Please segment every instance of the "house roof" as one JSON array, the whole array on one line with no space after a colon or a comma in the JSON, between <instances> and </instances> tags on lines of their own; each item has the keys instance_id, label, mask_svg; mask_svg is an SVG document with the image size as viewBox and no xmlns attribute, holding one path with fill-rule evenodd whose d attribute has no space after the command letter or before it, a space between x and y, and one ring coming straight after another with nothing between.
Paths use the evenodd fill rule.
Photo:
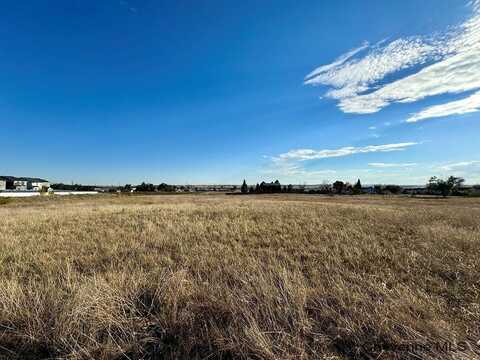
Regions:
<instances>
[{"instance_id":1,"label":"house roof","mask_svg":"<svg viewBox=\"0 0 480 360\"><path fill-rule=\"evenodd\" d=\"M0 180L7 181L20 181L39 182L48 182L48 180L46 180L39 178L23 177L5 176L0 176Z\"/></svg>"}]
</instances>

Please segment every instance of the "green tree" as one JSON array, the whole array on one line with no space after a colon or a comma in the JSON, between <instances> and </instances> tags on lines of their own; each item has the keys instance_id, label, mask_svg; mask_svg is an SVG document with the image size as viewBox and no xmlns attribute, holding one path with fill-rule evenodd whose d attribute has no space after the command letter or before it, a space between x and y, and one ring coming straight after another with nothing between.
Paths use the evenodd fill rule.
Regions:
<instances>
[{"instance_id":1,"label":"green tree","mask_svg":"<svg viewBox=\"0 0 480 360\"><path fill-rule=\"evenodd\" d=\"M463 184L465 180L463 178L451 176L446 180L441 179L434 176L430 178L427 184L427 190L431 193L438 193L445 197L449 196L453 192L458 192L459 189Z\"/></svg>"},{"instance_id":2,"label":"green tree","mask_svg":"<svg viewBox=\"0 0 480 360\"><path fill-rule=\"evenodd\" d=\"M272 192L275 193L281 193L282 189L281 185L279 181L280 180L276 180L272 185Z\"/></svg>"},{"instance_id":3,"label":"green tree","mask_svg":"<svg viewBox=\"0 0 480 360\"><path fill-rule=\"evenodd\" d=\"M247 191L249 191L248 186L245 179L244 179L243 183L241 187L241 192L245 194L249 192Z\"/></svg>"},{"instance_id":4,"label":"green tree","mask_svg":"<svg viewBox=\"0 0 480 360\"><path fill-rule=\"evenodd\" d=\"M342 181L336 181L333 183L333 187L335 191L337 194L341 194L344 191L345 185Z\"/></svg>"},{"instance_id":5,"label":"green tree","mask_svg":"<svg viewBox=\"0 0 480 360\"><path fill-rule=\"evenodd\" d=\"M459 177L450 176L447 180L447 182L451 188L451 193L456 194L454 193L458 193L460 189L463 185L465 181L463 178Z\"/></svg>"},{"instance_id":6,"label":"green tree","mask_svg":"<svg viewBox=\"0 0 480 360\"><path fill-rule=\"evenodd\" d=\"M361 194L362 192L362 186L359 178L356 183L353 187L353 193L356 194Z\"/></svg>"},{"instance_id":7,"label":"green tree","mask_svg":"<svg viewBox=\"0 0 480 360\"><path fill-rule=\"evenodd\" d=\"M169 185L165 183L162 183L158 185L156 189L161 192L171 192L175 191L175 187L171 185Z\"/></svg>"}]
</instances>

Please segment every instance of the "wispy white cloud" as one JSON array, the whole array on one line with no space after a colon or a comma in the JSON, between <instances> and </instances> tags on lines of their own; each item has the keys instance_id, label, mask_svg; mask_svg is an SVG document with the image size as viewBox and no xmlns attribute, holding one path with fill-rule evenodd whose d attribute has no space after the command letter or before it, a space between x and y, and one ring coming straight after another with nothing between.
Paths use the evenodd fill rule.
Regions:
<instances>
[{"instance_id":1,"label":"wispy white cloud","mask_svg":"<svg viewBox=\"0 0 480 360\"><path fill-rule=\"evenodd\" d=\"M436 171L438 176L446 177L451 175L458 176L465 178L466 182L470 184L480 184L480 160L464 160L466 161L452 162L442 164L438 164L432 167L432 171Z\"/></svg>"},{"instance_id":2,"label":"wispy white cloud","mask_svg":"<svg viewBox=\"0 0 480 360\"><path fill-rule=\"evenodd\" d=\"M440 168L438 169L445 171L455 171L462 170L462 171L471 169L476 170L480 170L480 160L473 160L471 161L465 161L453 163L446 164L438 167Z\"/></svg>"},{"instance_id":3,"label":"wispy white cloud","mask_svg":"<svg viewBox=\"0 0 480 360\"><path fill-rule=\"evenodd\" d=\"M357 57L358 53L349 52L344 56L343 61L322 66L305 79L306 84L327 86L326 96L338 100L338 106L343 112L364 114L376 112L395 102L404 103L413 102L435 95L460 93L480 88L480 8L479 1L471 2L473 13L471 18L456 28L451 29L446 33L432 37L411 37L398 39L385 44L379 44L364 50L368 51L364 57ZM396 75L398 79L385 83L386 75ZM401 74L401 70L410 69L410 75Z\"/></svg>"},{"instance_id":4,"label":"wispy white cloud","mask_svg":"<svg viewBox=\"0 0 480 360\"><path fill-rule=\"evenodd\" d=\"M400 168L413 167L417 165L417 163L385 163L377 162L375 163L368 163L368 166L378 168Z\"/></svg>"},{"instance_id":5,"label":"wispy white cloud","mask_svg":"<svg viewBox=\"0 0 480 360\"><path fill-rule=\"evenodd\" d=\"M477 11L480 11L480 0L472 0L468 3L468 7L469 6L473 8Z\"/></svg>"},{"instance_id":6,"label":"wispy white cloud","mask_svg":"<svg viewBox=\"0 0 480 360\"><path fill-rule=\"evenodd\" d=\"M265 158L270 159L269 165L264 169L264 173L284 178L304 179L309 181L322 179L323 180L331 178L335 176L356 176L360 173L367 173L374 170L368 169L352 169L348 171L342 170L341 175L337 170L327 169L313 169L305 167L305 161L341 157L357 154L382 152L403 151L410 147L419 144L415 142L376 145L372 145L361 147L344 147L337 149L326 149L322 150L304 149L294 149L276 156L265 156Z\"/></svg>"},{"instance_id":7,"label":"wispy white cloud","mask_svg":"<svg viewBox=\"0 0 480 360\"><path fill-rule=\"evenodd\" d=\"M460 100L448 102L443 104L431 106L426 108L419 112L412 115L406 122L416 122L424 120L431 118L442 117L453 115L458 115L475 112L480 110L480 91L478 91L468 97Z\"/></svg>"},{"instance_id":8,"label":"wispy white cloud","mask_svg":"<svg viewBox=\"0 0 480 360\"><path fill-rule=\"evenodd\" d=\"M306 76L306 80L308 83L308 79L312 79L323 73L325 73L329 71L338 67L343 64L349 59L361 51L369 47L369 46L368 42L364 42L363 45L357 48L353 49L337 58L333 63L321 66L316 69Z\"/></svg>"},{"instance_id":9,"label":"wispy white cloud","mask_svg":"<svg viewBox=\"0 0 480 360\"><path fill-rule=\"evenodd\" d=\"M292 160L301 161L318 159L347 156L362 153L383 152L402 151L419 143L413 142L406 142L404 143L399 143L379 145L372 145L361 147L344 147L337 149L314 150L312 149L297 149L291 150L286 153L284 153L272 158L275 162Z\"/></svg>"},{"instance_id":10,"label":"wispy white cloud","mask_svg":"<svg viewBox=\"0 0 480 360\"><path fill-rule=\"evenodd\" d=\"M378 128L375 126L371 126L367 129L372 130L374 130Z\"/></svg>"},{"instance_id":11,"label":"wispy white cloud","mask_svg":"<svg viewBox=\"0 0 480 360\"><path fill-rule=\"evenodd\" d=\"M421 166L417 163L392 163L376 162L368 163L368 167L362 168L318 169L313 169L310 167L305 167L305 162L298 160L275 160L277 158L265 157L272 160L267 167L262 170L262 174L277 179L281 179L282 182L301 183L305 182L310 183L332 182L336 180L340 180L353 182L360 178L362 183L369 184L387 183L406 184L425 184L431 176L446 177L452 175L464 177L469 184L480 183L480 160L469 160L454 162L430 164L426 163Z\"/></svg>"}]
</instances>

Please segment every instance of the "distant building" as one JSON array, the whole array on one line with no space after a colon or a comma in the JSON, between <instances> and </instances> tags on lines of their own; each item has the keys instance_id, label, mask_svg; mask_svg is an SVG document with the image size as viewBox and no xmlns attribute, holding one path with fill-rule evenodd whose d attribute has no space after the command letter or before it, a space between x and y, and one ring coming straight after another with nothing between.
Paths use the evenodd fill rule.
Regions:
<instances>
[{"instance_id":1,"label":"distant building","mask_svg":"<svg viewBox=\"0 0 480 360\"><path fill-rule=\"evenodd\" d=\"M14 180L13 185L15 190L20 191L24 191L32 189L32 183L27 180Z\"/></svg>"},{"instance_id":2,"label":"distant building","mask_svg":"<svg viewBox=\"0 0 480 360\"><path fill-rule=\"evenodd\" d=\"M0 191L10 190L23 191L31 190L40 191L43 189L49 189L50 185L49 181L43 179L37 178L20 177L6 176L0 176Z\"/></svg>"},{"instance_id":3,"label":"distant building","mask_svg":"<svg viewBox=\"0 0 480 360\"><path fill-rule=\"evenodd\" d=\"M13 184L13 182L15 178L11 176L0 176L0 181L5 182L5 189L3 190L10 190L14 189Z\"/></svg>"},{"instance_id":4,"label":"distant building","mask_svg":"<svg viewBox=\"0 0 480 360\"><path fill-rule=\"evenodd\" d=\"M37 191L41 191L43 189L47 189L47 191L50 187L50 183L46 180L40 179L34 179L31 184L32 184L32 189Z\"/></svg>"}]
</instances>

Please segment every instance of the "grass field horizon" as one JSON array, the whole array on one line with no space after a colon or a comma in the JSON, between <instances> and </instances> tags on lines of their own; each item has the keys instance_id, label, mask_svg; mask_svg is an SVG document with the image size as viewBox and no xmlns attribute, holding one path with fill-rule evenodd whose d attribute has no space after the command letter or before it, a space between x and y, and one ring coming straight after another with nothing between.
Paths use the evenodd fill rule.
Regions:
<instances>
[{"instance_id":1,"label":"grass field horizon","mask_svg":"<svg viewBox=\"0 0 480 360\"><path fill-rule=\"evenodd\" d=\"M478 254L480 238L480 198L421 199L401 197L366 196L270 195L232 196L207 194L203 195L121 196L114 195L18 199L0 204L0 358L5 359L174 359L178 358L209 359L247 358L260 359L479 359L480 321L480 258Z\"/></svg>"}]
</instances>

